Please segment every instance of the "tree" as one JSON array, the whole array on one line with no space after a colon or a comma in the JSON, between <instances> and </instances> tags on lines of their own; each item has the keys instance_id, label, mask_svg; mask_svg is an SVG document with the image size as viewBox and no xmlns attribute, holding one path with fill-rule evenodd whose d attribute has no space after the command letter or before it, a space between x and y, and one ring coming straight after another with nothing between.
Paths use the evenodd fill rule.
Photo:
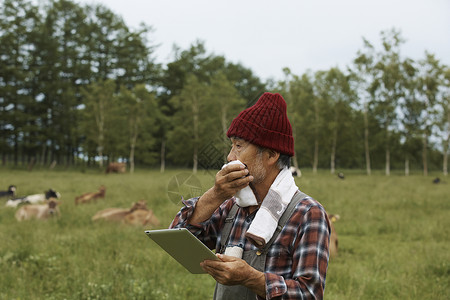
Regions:
<instances>
[{"instance_id":1,"label":"tree","mask_svg":"<svg viewBox=\"0 0 450 300\"><path fill-rule=\"evenodd\" d=\"M208 85L202 82L194 75L188 75L186 83L180 94L171 99L171 103L177 110L173 118L174 123L178 126L174 126L169 135L169 141L171 149L170 154L174 161L180 163L187 163L187 157L192 157L192 162L193 172L196 173L198 168L199 149L203 140L210 139L213 133L219 131L211 128L205 125L210 117L206 109L210 93L210 89Z\"/></svg>"},{"instance_id":2,"label":"tree","mask_svg":"<svg viewBox=\"0 0 450 300\"><path fill-rule=\"evenodd\" d=\"M66 0L49 2L45 8L46 14L42 26L37 29L39 39L35 55L33 55L37 70L35 77L36 83L36 93L41 95L42 113L42 128L45 138L42 142L43 164L46 160L48 152L53 160L59 161L64 157L67 165L73 163L79 143L79 134L77 124L77 108L81 103L80 87L90 70L85 60L85 45L89 31L85 21L86 15L83 9L73 2Z\"/></svg>"},{"instance_id":3,"label":"tree","mask_svg":"<svg viewBox=\"0 0 450 300\"><path fill-rule=\"evenodd\" d=\"M188 78L194 76L198 82L207 87L211 88L213 79L217 76L225 76L228 82L233 83L228 86L238 91L240 98L244 98L250 106L256 95L254 92L259 90L263 87L258 78L254 76L252 72L241 65L227 62L224 57L215 55L207 52L203 42L197 41L187 49L182 51L176 47L174 49L174 61L169 63L163 73L161 81L162 88L159 91L159 106L167 118L171 118L177 114L181 106L175 104L180 101L172 98L179 96L187 83ZM163 126L158 135L161 145L161 156L164 156L166 143L169 139L168 132L173 136L174 132L180 133L182 130L175 130L172 126L179 126L174 122L169 122L167 126ZM179 163L179 158L172 155L167 156L173 158ZM222 132L222 128L218 127L216 132ZM217 111L217 108L212 108L212 111ZM201 121L206 122L208 118ZM215 102L211 99L210 103ZM214 93L211 97L215 97ZM165 160L161 159L162 163Z\"/></svg>"},{"instance_id":4,"label":"tree","mask_svg":"<svg viewBox=\"0 0 450 300\"><path fill-rule=\"evenodd\" d=\"M226 158L229 150L229 148L224 145L228 145L226 133L230 124L232 119L245 107L245 100L240 95L231 82L226 78L225 74L219 72L211 79L211 90L212 92L210 97L211 113L217 116L216 120L220 120L220 125L221 129L218 133L220 132L220 138L217 140L222 140L222 143L218 144L218 148L222 150L223 154L224 162L226 162Z\"/></svg>"},{"instance_id":5,"label":"tree","mask_svg":"<svg viewBox=\"0 0 450 300\"><path fill-rule=\"evenodd\" d=\"M33 66L31 62L32 54L35 47L33 28L41 23L37 8L28 1L17 1L5 0L1 6L0 17L0 128L2 143L1 151L4 159L6 152L12 151L14 162L17 166L19 157L22 151L22 158L35 148L36 138L39 134L35 117L37 113L38 106L32 90Z\"/></svg>"},{"instance_id":6,"label":"tree","mask_svg":"<svg viewBox=\"0 0 450 300\"><path fill-rule=\"evenodd\" d=\"M357 104L363 115L364 125L364 145L366 169L367 175L371 176L371 165L369 141L369 106L371 102L370 86L371 86L374 79L374 48L370 42L363 38L364 46L364 51L358 50L357 57L353 60L353 64L350 70L350 83L358 95L357 100L358 98Z\"/></svg>"},{"instance_id":7,"label":"tree","mask_svg":"<svg viewBox=\"0 0 450 300\"><path fill-rule=\"evenodd\" d=\"M85 146L92 145L96 145L95 153L99 160L99 165L102 169L103 165L106 144L112 129L111 125L113 117L112 112L115 105L114 97L115 85L114 81L109 80L97 83L93 83L86 88L82 90L85 101L85 107L82 113L83 115L83 126L85 135ZM88 151L90 149L84 149Z\"/></svg>"},{"instance_id":8,"label":"tree","mask_svg":"<svg viewBox=\"0 0 450 300\"><path fill-rule=\"evenodd\" d=\"M288 118L291 123L294 141L295 144L297 140L297 132L298 126L301 121L301 117L298 109L297 108L300 104L302 92L304 92L301 85L299 84L300 78L296 75L292 74L290 68L284 68L283 70L285 77L284 81L279 82L280 91L284 97L287 103L287 110ZM295 152L292 161L295 168L300 169L298 162L297 148L294 146Z\"/></svg>"},{"instance_id":9,"label":"tree","mask_svg":"<svg viewBox=\"0 0 450 300\"><path fill-rule=\"evenodd\" d=\"M402 115L401 122L402 128L401 130L404 141L403 142L403 148L405 155L405 176L409 176L409 171L410 159L415 151L417 139L420 129L420 117L422 113L422 106L417 98L417 69L414 65L413 61L407 59L403 63L403 67L405 74L405 93L399 105L402 111Z\"/></svg>"},{"instance_id":10,"label":"tree","mask_svg":"<svg viewBox=\"0 0 450 300\"><path fill-rule=\"evenodd\" d=\"M431 135L432 128L435 123L438 112L437 103L440 91L440 84L443 80L443 68L438 59L437 60L433 54L426 53L426 58L419 62L418 95L418 100L421 104L422 112L420 116L420 129L422 136L423 145L422 152L423 172L424 176L428 175L428 161L427 157L429 136Z\"/></svg>"},{"instance_id":11,"label":"tree","mask_svg":"<svg viewBox=\"0 0 450 300\"><path fill-rule=\"evenodd\" d=\"M441 138L442 143L443 155L443 173L446 177L448 174L448 159L450 144L450 68L446 65L444 70L443 85L443 91L442 96L440 99L441 110L438 126Z\"/></svg>"},{"instance_id":12,"label":"tree","mask_svg":"<svg viewBox=\"0 0 450 300\"><path fill-rule=\"evenodd\" d=\"M385 144L385 171L386 175L390 175L391 161L391 133L396 129L397 115L396 108L399 100L403 95L403 87L404 81L403 76L403 72L401 68L400 47L404 42L399 32L394 29L381 32L382 44L382 51L378 52L376 56L376 62L374 67L375 75L375 79L371 87L371 91L374 101L374 111L378 120L384 129L385 134L384 138Z\"/></svg>"},{"instance_id":13,"label":"tree","mask_svg":"<svg viewBox=\"0 0 450 300\"><path fill-rule=\"evenodd\" d=\"M153 132L155 123L154 121L157 114L156 101L154 95L147 90L145 85L136 85L135 89L129 90L122 85L119 96L120 104L120 110L123 115L126 116L127 122L127 135L129 138L129 152L128 161L130 165L130 173L133 173L135 168L135 153L138 142L138 137L142 136L142 129L145 128L147 133L148 134ZM146 141L141 138L139 142L143 143ZM146 139L147 144L152 141Z\"/></svg>"},{"instance_id":14,"label":"tree","mask_svg":"<svg viewBox=\"0 0 450 300\"><path fill-rule=\"evenodd\" d=\"M288 117L292 126L295 145L295 154L293 161L295 167L299 168L298 159L300 158L307 161L309 160L313 169L313 173L317 173L319 158L319 147L321 132L321 125L320 104L321 99L315 94L314 87L314 82L311 74L305 72L301 77L292 73L288 68L284 68L285 80L279 83L279 89L285 96L288 108Z\"/></svg>"},{"instance_id":15,"label":"tree","mask_svg":"<svg viewBox=\"0 0 450 300\"><path fill-rule=\"evenodd\" d=\"M331 133L330 166L331 175L335 173L336 163L336 154L338 142L338 134L345 126L349 118L344 117L350 109L350 106L353 101L354 97L347 78L338 68L331 68L329 71L316 73L316 86L318 94L325 101L325 105L329 110L322 109L323 113L328 113L330 114L326 117L328 129Z\"/></svg>"}]
</instances>

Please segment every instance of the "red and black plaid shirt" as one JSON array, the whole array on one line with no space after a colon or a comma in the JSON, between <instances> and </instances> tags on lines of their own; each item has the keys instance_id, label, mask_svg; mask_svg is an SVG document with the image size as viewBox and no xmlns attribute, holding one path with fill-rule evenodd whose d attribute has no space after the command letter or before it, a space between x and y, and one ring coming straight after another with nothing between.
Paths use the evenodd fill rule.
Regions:
<instances>
[{"instance_id":1,"label":"red and black plaid shirt","mask_svg":"<svg viewBox=\"0 0 450 300\"><path fill-rule=\"evenodd\" d=\"M314 199L307 197L300 201L291 217L270 248L267 254L265 268L266 290L266 299L272 299L278 297L282 299L323 299L329 254L329 241L330 231L329 220L323 207ZM209 220L195 225L186 223L193 213L198 197L183 201L185 205L176 216L169 228L184 227L188 229L210 248L218 252L220 248L221 230L224 226L225 220L235 202L234 196L222 204L213 214ZM252 243L245 238L245 233L249 227L256 213L249 214L248 208L239 208L236 215L229 239L228 245L234 246L239 245L243 246L244 251L257 249Z\"/></svg>"}]
</instances>

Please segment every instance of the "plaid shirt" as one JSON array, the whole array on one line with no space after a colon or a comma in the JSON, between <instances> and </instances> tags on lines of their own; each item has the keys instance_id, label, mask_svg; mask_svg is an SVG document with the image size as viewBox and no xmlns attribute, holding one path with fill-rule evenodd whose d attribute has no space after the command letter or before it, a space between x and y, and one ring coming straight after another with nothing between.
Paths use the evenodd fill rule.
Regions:
<instances>
[{"instance_id":1,"label":"plaid shirt","mask_svg":"<svg viewBox=\"0 0 450 300\"><path fill-rule=\"evenodd\" d=\"M308 196L301 200L288 222L270 248L267 254L265 267L266 293L266 299L280 298L277 299L322 299L325 286L325 281L329 255L329 240L330 230L329 221L325 211L319 203ZM215 248L218 254L220 248L221 230L228 214L235 202L234 197L224 202L213 214L210 219L196 225L187 223L193 212L198 198L193 198L182 202L186 204L176 216L169 228L186 227L211 249ZM236 215L229 239L228 245L234 246L239 245L243 246L244 251L258 249L244 237L245 233L249 227L256 213L249 214L248 208L239 208Z\"/></svg>"}]
</instances>

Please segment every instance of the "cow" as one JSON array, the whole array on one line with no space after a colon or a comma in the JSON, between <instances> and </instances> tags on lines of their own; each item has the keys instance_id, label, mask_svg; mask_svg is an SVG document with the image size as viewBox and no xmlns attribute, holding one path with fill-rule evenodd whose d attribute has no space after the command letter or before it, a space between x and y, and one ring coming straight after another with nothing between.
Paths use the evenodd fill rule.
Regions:
<instances>
[{"instance_id":1,"label":"cow","mask_svg":"<svg viewBox=\"0 0 450 300\"><path fill-rule=\"evenodd\" d=\"M55 199L57 198L51 198L44 204L35 204L25 205L20 207L15 214L15 218L19 221L34 219L47 219L54 216L59 217L60 215L59 206L60 202Z\"/></svg>"},{"instance_id":2,"label":"cow","mask_svg":"<svg viewBox=\"0 0 450 300\"><path fill-rule=\"evenodd\" d=\"M16 207L21 204L35 204L46 201L47 200L51 198L55 198L59 199L61 197L60 193L52 189L49 189L49 190L42 194L38 194L30 195L24 197L12 199L8 200L6 204L7 207Z\"/></svg>"},{"instance_id":3,"label":"cow","mask_svg":"<svg viewBox=\"0 0 450 300\"><path fill-rule=\"evenodd\" d=\"M109 173L125 173L126 169L126 163L112 162L108 164L106 171L107 175Z\"/></svg>"},{"instance_id":4,"label":"cow","mask_svg":"<svg viewBox=\"0 0 450 300\"><path fill-rule=\"evenodd\" d=\"M340 219L340 216L336 214L329 214L328 217L330 221L331 234L330 235L330 246L329 244L330 257L336 257L338 252L338 239L336 231L334 227L333 223Z\"/></svg>"},{"instance_id":5,"label":"cow","mask_svg":"<svg viewBox=\"0 0 450 300\"><path fill-rule=\"evenodd\" d=\"M91 200L96 200L99 198L104 198L106 189L104 185L100 186L99 191L97 192L86 193L82 195L75 198L75 204L77 205L81 203L87 203L93 201Z\"/></svg>"},{"instance_id":6,"label":"cow","mask_svg":"<svg viewBox=\"0 0 450 300\"><path fill-rule=\"evenodd\" d=\"M148 209L144 200L141 200L135 203L134 203L130 209L116 208L109 208L99 211L92 217L92 221L96 221L102 219L110 221L113 221L122 222L127 214L131 213L134 211L139 209L144 210L148 210Z\"/></svg>"},{"instance_id":7,"label":"cow","mask_svg":"<svg viewBox=\"0 0 450 300\"><path fill-rule=\"evenodd\" d=\"M15 195L16 190L16 186L12 185L11 184L8 188L8 190L4 191L0 191L0 197L4 197L13 198Z\"/></svg>"},{"instance_id":8,"label":"cow","mask_svg":"<svg viewBox=\"0 0 450 300\"><path fill-rule=\"evenodd\" d=\"M138 209L126 215L123 221L125 224L142 226L146 225L153 226L158 226L160 223L158 219L154 214L152 210L148 210Z\"/></svg>"},{"instance_id":9,"label":"cow","mask_svg":"<svg viewBox=\"0 0 450 300\"><path fill-rule=\"evenodd\" d=\"M338 178L343 179L345 179L345 177L344 173L340 172L337 174Z\"/></svg>"},{"instance_id":10,"label":"cow","mask_svg":"<svg viewBox=\"0 0 450 300\"><path fill-rule=\"evenodd\" d=\"M301 177L302 175L301 171L300 169L293 166L291 166L289 170L290 170L292 175L296 177Z\"/></svg>"}]
</instances>

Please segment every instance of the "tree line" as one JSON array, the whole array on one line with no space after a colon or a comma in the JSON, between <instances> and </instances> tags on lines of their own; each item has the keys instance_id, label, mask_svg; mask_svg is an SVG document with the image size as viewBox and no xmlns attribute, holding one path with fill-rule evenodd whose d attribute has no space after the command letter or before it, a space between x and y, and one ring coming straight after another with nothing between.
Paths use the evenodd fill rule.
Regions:
<instances>
[{"instance_id":1,"label":"tree line","mask_svg":"<svg viewBox=\"0 0 450 300\"><path fill-rule=\"evenodd\" d=\"M243 109L253 104L264 91L280 92L287 102L289 118L293 126L296 154L293 165L314 169L328 168L333 172L340 168L364 168L369 175L372 169L384 168L387 176L391 169L422 169L425 175L431 169L440 169L446 175L450 138L450 69L431 53L425 53L424 58L416 61L402 56L400 51L404 41L400 32L394 29L382 32L380 47L366 40L345 71L335 66L328 70L310 71L297 75L286 68L282 79L263 82L249 68L207 51L203 42L195 41L188 49L173 48L171 61L164 65L157 63L153 53L157 44L149 39L153 27L143 24L137 29L128 28L122 18L104 6L97 4L83 6L68 0L42 2L38 5L26 0L4 0L0 6L0 153L3 165L47 166L51 164L101 166L108 161L125 160L133 171L135 165L160 167L162 171L168 166L199 168L217 168L224 162L229 145L225 133L232 119Z\"/></svg>"}]
</instances>

